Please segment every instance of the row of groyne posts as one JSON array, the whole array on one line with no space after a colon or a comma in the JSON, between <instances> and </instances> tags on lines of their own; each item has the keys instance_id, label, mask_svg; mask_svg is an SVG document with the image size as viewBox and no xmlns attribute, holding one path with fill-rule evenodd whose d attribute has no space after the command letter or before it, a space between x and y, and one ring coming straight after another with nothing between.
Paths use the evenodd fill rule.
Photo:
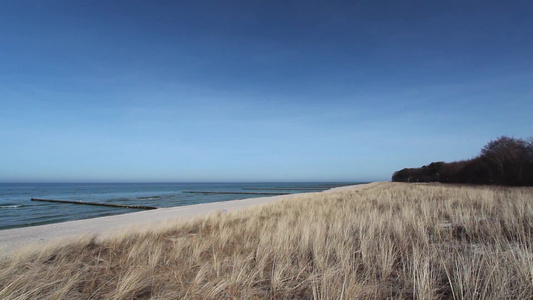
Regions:
<instances>
[{"instance_id":1,"label":"row of groyne posts","mask_svg":"<svg viewBox=\"0 0 533 300\"><path fill-rule=\"evenodd\" d=\"M58 203L76 204L97 206L101 206L123 208L141 209L148 210L156 209L159 208L154 206L134 205L130 205L110 203L94 202L81 201L67 200L43 199L39 198L31 198L31 201L49 202ZM264 195L268 196L293 194L294 193L271 192L242 192L220 191L182 191L182 193L199 194L228 194L251 195ZM283 191L291 190L308 191L312 191L325 190L322 188L272 188L268 190L285 190ZM247 190L262 190L259 188L250 188Z\"/></svg>"}]
</instances>

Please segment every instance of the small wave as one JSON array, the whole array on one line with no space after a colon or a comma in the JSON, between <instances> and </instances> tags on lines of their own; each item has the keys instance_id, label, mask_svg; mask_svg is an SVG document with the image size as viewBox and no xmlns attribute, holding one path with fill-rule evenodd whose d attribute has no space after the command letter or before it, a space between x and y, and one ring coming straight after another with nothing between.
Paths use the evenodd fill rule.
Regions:
<instances>
[{"instance_id":1,"label":"small wave","mask_svg":"<svg viewBox=\"0 0 533 300\"><path fill-rule=\"evenodd\" d=\"M154 200L162 198L159 196L147 196L145 197L139 197L136 199L141 200Z\"/></svg>"},{"instance_id":2,"label":"small wave","mask_svg":"<svg viewBox=\"0 0 533 300\"><path fill-rule=\"evenodd\" d=\"M106 200L106 202L122 201L130 201L133 199L129 198L115 198L117 199Z\"/></svg>"},{"instance_id":3,"label":"small wave","mask_svg":"<svg viewBox=\"0 0 533 300\"><path fill-rule=\"evenodd\" d=\"M22 205L0 205L0 209L4 209L17 208L22 207Z\"/></svg>"}]
</instances>

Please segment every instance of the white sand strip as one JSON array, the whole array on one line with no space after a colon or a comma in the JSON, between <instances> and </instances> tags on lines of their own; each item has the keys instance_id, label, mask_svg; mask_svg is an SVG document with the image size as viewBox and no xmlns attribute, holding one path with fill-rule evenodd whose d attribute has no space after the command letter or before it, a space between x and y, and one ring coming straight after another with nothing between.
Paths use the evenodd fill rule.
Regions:
<instances>
[{"instance_id":1,"label":"white sand strip","mask_svg":"<svg viewBox=\"0 0 533 300\"><path fill-rule=\"evenodd\" d=\"M118 215L73 221L37 226L3 230L0 231L0 250L6 254L22 246L36 243L53 241L59 239L76 237L87 234L99 235L133 226L141 228L146 228L160 223L178 219L182 220L219 211L234 211L261 204L302 195L316 193L298 193L298 194L267 197L262 197L201 204L158 209ZM375 184L371 183L335 188L321 193L327 193L341 190L358 189Z\"/></svg>"}]
</instances>

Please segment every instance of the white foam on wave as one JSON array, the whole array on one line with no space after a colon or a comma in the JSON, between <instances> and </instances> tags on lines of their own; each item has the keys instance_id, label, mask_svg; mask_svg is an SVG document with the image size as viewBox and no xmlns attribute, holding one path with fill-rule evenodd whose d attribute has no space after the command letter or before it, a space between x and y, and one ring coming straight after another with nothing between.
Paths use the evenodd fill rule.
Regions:
<instances>
[{"instance_id":1,"label":"white foam on wave","mask_svg":"<svg viewBox=\"0 0 533 300\"><path fill-rule=\"evenodd\" d=\"M23 206L21 205L6 205L4 206L0 205L0 209L11 208L17 208Z\"/></svg>"}]
</instances>

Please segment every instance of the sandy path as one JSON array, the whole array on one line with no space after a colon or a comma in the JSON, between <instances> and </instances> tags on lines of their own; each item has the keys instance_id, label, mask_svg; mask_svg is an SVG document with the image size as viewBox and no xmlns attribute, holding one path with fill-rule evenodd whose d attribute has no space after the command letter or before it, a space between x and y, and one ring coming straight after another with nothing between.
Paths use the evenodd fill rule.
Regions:
<instances>
[{"instance_id":1,"label":"sandy path","mask_svg":"<svg viewBox=\"0 0 533 300\"><path fill-rule=\"evenodd\" d=\"M37 226L3 230L0 231L0 248L3 253L6 254L22 246L36 243L53 241L59 239L75 237L86 234L93 234L98 235L122 231L127 227L134 227L145 228L149 226L153 226L159 223L178 219L182 220L223 210L233 211L243 209L251 206L307 194L309 193L299 193L299 194L268 197L262 197L209 203L152 210L118 215L73 221ZM371 183L335 188L321 193L328 193L341 190L358 189L375 184Z\"/></svg>"}]
</instances>

